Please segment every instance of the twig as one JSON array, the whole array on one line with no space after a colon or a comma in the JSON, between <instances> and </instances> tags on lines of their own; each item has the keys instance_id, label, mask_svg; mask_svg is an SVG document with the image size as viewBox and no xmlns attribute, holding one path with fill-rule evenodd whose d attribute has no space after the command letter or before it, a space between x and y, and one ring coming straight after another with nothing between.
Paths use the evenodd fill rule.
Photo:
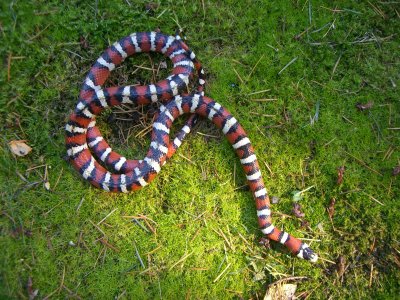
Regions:
<instances>
[{"instance_id":1,"label":"twig","mask_svg":"<svg viewBox=\"0 0 400 300\"><path fill-rule=\"evenodd\" d=\"M243 84L244 81L243 80L239 74L234 67L232 67L235 73L242 84Z\"/></svg>"},{"instance_id":2,"label":"twig","mask_svg":"<svg viewBox=\"0 0 400 300\"><path fill-rule=\"evenodd\" d=\"M259 59L255 65L253 67L251 71L247 77L247 81L246 79L247 82L250 78L252 74L258 65L261 60L264 56L264 53Z\"/></svg>"},{"instance_id":3,"label":"twig","mask_svg":"<svg viewBox=\"0 0 400 300\"><path fill-rule=\"evenodd\" d=\"M333 77L337 67L340 61L342 54L341 54L337 60L332 71L331 78L330 77L331 81Z\"/></svg>"},{"instance_id":4,"label":"twig","mask_svg":"<svg viewBox=\"0 0 400 300\"><path fill-rule=\"evenodd\" d=\"M255 112L250 112L250 114L262 116L267 117L271 117L272 118L276 116L277 115L263 114Z\"/></svg>"},{"instance_id":5,"label":"twig","mask_svg":"<svg viewBox=\"0 0 400 300\"><path fill-rule=\"evenodd\" d=\"M264 90L253 92L246 95L249 96L262 93L270 91L270 89L265 89L267 90Z\"/></svg>"},{"instance_id":6,"label":"twig","mask_svg":"<svg viewBox=\"0 0 400 300\"><path fill-rule=\"evenodd\" d=\"M376 202L381 205L384 206L384 204L372 196L368 194L363 191L362 192Z\"/></svg>"},{"instance_id":7,"label":"twig","mask_svg":"<svg viewBox=\"0 0 400 300\"><path fill-rule=\"evenodd\" d=\"M58 184L63 172L63 167L62 167L58 177L55 184L53 188L53 192L55 190Z\"/></svg>"},{"instance_id":8,"label":"twig","mask_svg":"<svg viewBox=\"0 0 400 300\"><path fill-rule=\"evenodd\" d=\"M140 223L136 218L132 218L133 223L134 222L145 231L148 232L150 231Z\"/></svg>"},{"instance_id":9,"label":"twig","mask_svg":"<svg viewBox=\"0 0 400 300\"><path fill-rule=\"evenodd\" d=\"M84 200L84 197L82 197L80 202L77 207L76 212L78 212Z\"/></svg>"},{"instance_id":10,"label":"twig","mask_svg":"<svg viewBox=\"0 0 400 300\"><path fill-rule=\"evenodd\" d=\"M251 101L258 102L262 102L275 101L279 99L276 98L263 98L259 99L248 99Z\"/></svg>"},{"instance_id":11,"label":"twig","mask_svg":"<svg viewBox=\"0 0 400 300\"><path fill-rule=\"evenodd\" d=\"M216 283L228 269L231 265L231 263L229 263L223 271L214 279L213 283Z\"/></svg>"},{"instance_id":12,"label":"twig","mask_svg":"<svg viewBox=\"0 0 400 300\"><path fill-rule=\"evenodd\" d=\"M135 252L138 259L143 269L147 269L146 268L141 258L138 250L136 246L136 245L135 241L133 244L135 248Z\"/></svg>"},{"instance_id":13,"label":"twig","mask_svg":"<svg viewBox=\"0 0 400 300\"><path fill-rule=\"evenodd\" d=\"M119 252L120 250L111 244L106 240L102 238L98 240L102 243L102 244L115 251L115 252Z\"/></svg>"},{"instance_id":14,"label":"twig","mask_svg":"<svg viewBox=\"0 0 400 300\"><path fill-rule=\"evenodd\" d=\"M287 68L292 64L299 58L297 57L294 58L279 71L278 74L279 75Z\"/></svg>"},{"instance_id":15,"label":"twig","mask_svg":"<svg viewBox=\"0 0 400 300\"><path fill-rule=\"evenodd\" d=\"M268 287L279 284L283 282L292 281L299 281L308 280L308 277L302 276L291 276L289 277L283 278L271 283L271 284L268 285Z\"/></svg>"},{"instance_id":16,"label":"twig","mask_svg":"<svg viewBox=\"0 0 400 300\"><path fill-rule=\"evenodd\" d=\"M271 177L275 176L274 175L274 174L266 161L263 161L263 162L267 168L270 173Z\"/></svg>"},{"instance_id":17,"label":"twig","mask_svg":"<svg viewBox=\"0 0 400 300\"><path fill-rule=\"evenodd\" d=\"M193 254L193 252L189 252L191 253L185 255L170 267L169 270L170 271L177 265L185 260L191 255Z\"/></svg>"},{"instance_id":18,"label":"twig","mask_svg":"<svg viewBox=\"0 0 400 300\"><path fill-rule=\"evenodd\" d=\"M102 219L102 220L97 223L97 227L98 226L103 222L112 214L118 209L116 208L113 210Z\"/></svg>"},{"instance_id":19,"label":"twig","mask_svg":"<svg viewBox=\"0 0 400 300\"><path fill-rule=\"evenodd\" d=\"M7 59L7 81L9 82L11 78L11 63L12 53L10 52Z\"/></svg>"},{"instance_id":20,"label":"twig","mask_svg":"<svg viewBox=\"0 0 400 300\"><path fill-rule=\"evenodd\" d=\"M107 236L101 228L95 224L89 219L89 221L99 232L103 234L103 236Z\"/></svg>"},{"instance_id":21,"label":"twig","mask_svg":"<svg viewBox=\"0 0 400 300\"><path fill-rule=\"evenodd\" d=\"M359 163L371 171L383 177L383 175L381 173L370 167L364 162L351 154L346 151L343 151L357 161Z\"/></svg>"}]
</instances>

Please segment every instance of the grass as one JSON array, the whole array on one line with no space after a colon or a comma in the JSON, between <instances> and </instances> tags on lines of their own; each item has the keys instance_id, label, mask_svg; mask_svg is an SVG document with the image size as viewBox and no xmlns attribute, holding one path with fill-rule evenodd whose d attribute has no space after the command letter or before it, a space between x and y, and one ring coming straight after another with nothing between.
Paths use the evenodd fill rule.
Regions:
<instances>
[{"instance_id":1,"label":"grass","mask_svg":"<svg viewBox=\"0 0 400 300\"><path fill-rule=\"evenodd\" d=\"M0 297L5 298L26 298L37 288L39 298L157 298L172 299L263 298L268 284L290 276L306 276L306 280L298 282L297 295L303 298L393 298L400 293L399 178L391 175L393 168L400 164L399 45L398 31L400 7L394 2L378 2L328 1L283 1L272 3L265 1L163 1L147 12L144 1L2 1L0 12L0 53L3 60L0 79L1 120L0 171L1 208L0 229ZM64 126L76 102L81 83L90 66L107 46L130 33L161 28L162 32L172 34L180 26L184 29L187 42L205 66L208 82L206 94L227 107L246 129L256 151L270 195L281 200L272 206L275 225L307 240L323 259L316 265L295 258L274 242L269 249L257 244L260 238L252 196L244 187L245 177L229 144L209 122L202 121L155 180L141 191L125 195L107 193L89 186L65 160ZM141 122L111 120L117 109L100 117L100 126L114 148L130 157L142 157L148 146L148 136L139 132L152 121L143 117L138 107L136 115L142 116ZM110 84L148 83L154 74L133 65L151 66L148 56L142 55L128 60L111 78ZM24 139L34 149L27 157L16 158L9 152L8 141ZM300 201L308 227L292 214L292 192L312 187ZM332 198L336 199L335 212L331 220L326 210ZM337 185L337 168L345 165L343 184ZM360 111L354 105L373 101L372 109ZM150 55L155 64L164 60L158 55ZM81 47L80 37L88 42L88 47ZM50 192L42 185L47 179L50 184ZM168 70L163 70L157 78L164 78ZM120 115L130 119L135 112ZM128 216L136 216L140 227ZM26 288L30 277L33 287Z\"/></svg>"}]
</instances>

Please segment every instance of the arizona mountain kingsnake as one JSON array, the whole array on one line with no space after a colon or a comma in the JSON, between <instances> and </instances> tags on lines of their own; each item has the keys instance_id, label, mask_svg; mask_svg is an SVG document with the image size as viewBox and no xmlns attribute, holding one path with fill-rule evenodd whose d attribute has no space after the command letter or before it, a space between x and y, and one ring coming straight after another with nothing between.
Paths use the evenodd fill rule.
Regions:
<instances>
[{"instance_id":1,"label":"arizona mountain kingsnake","mask_svg":"<svg viewBox=\"0 0 400 300\"><path fill-rule=\"evenodd\" d=\"M278 229L272 224L269 198L263 182L260 170L252 145L244 130L238 122L226 109L203 93L204 73L200 63L195 55L179 37L167 36L157 32L133 33L115 43L100 56L92 67L83 84L79 97L79 101L66 126L66 142L68 155L73 165L85 179L95 186L111 192L127 192L139 189L151 182L160 171L161 167L174 153L197 120L198 116L207 118L220 128L236 152L244 169L249 186L255 199L259 226L264 234L270 239L285 245L293 253L299 257L315 262L319 258L307 245L289 234ZM144 160L128 160L112 150L103 138L95 124L95 117L105 108L127 103L147 104L158 101L165 102L161 107L153 125L150 147ZM102 88L111 71L129 56L143 52L159 52L170 58L174 65L172 75L158 83L145 86L127 86ZM173 141L169 140L170 129L175 119L185 113L193 113ZM187 86L196 69L199 77L197 91L191 95L180 94ZM109 171L99 163L94 156L101 160L111 171Z\"/></svg>"}]
</instances>

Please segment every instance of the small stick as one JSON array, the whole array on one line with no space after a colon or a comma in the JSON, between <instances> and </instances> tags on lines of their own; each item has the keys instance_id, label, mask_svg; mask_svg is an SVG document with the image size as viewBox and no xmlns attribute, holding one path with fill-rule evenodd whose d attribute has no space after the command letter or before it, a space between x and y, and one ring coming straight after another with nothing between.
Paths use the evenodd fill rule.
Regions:
<instances>
[{"instance_id":1,"label":"small stick","mask_svg":"<svg viewBox=\"0 0 400 300\"><path fill-rule=\"evenodd\" d=\"M292 64L299 58L297 57L294 58L279 71L278 74L279 75L287 68Z\"/></svg>"},{"instance_id":2,"label":"small stick","mask_svg":"<svg viewBox=\"0 0 400 300\"><path fill-rule=\"evenodd\" d=\"M146 253L145 254L145 255L149 255L157 251L161 248L163 247L161 246L159 246L154 249Z\"/></svg>"},{"instance_id":3,"label":"small stick","mask_svg":"<svg viewBox=\"0 0 400 300\"><path fill-rule=\"evenodd\" d=\"M153 234L157 234L156 233L155 229L151 226L147 219L144 219L144 221L147 226Z\"/></svg>"},{"instance_id":4,"label":"small stick","mask_svg":"<svg viewBox=\"0 0 400 300\"><path fill-rule=\"evenodd\" d=\"M373 286L372 285L373 273L374 268L373 264L371 264L370 273L369 287Z\"/></svg>"},{"instance_id":5,"label":"small stick","mask_svg":"<svg viewBox=\"0 0 400 300\"><path fill-rule=\"evenodd\" d=\"M232 250L233 250L228 240L224 234L218 231L213 228L211 229L218 235L223 238L228 245L231 249Z\"/></svg>"},{"instance_id":6,"label":"small stick","mask_svg":"<svg viewBox=\"0 0 400 300\"><path fill-rule=\"evenodd\" d=\"M191 253L185 255L170 267L169 270L170 271L177 265L185 260L191 255L193 254L193 252L189 252Z\"/></svg>"},{"instance_id":7,"label":"small stick","mask_svg":"<svg viewBox=\"0 0 400 300\"><path fill-rule=\"evenodd\" d=\"M331 78L330 77L331 81L333 77L337 67L339 63L342 56L342 53L337 60L332 71Z\"/></svg>"},{"instance_id":8,"label":"small stick","mask_svg":"<svg viewBox=\"0 0 400 300\"><path fill-rule=\"evenodd\" d=\"M136 245L135 241L133 244L135 248L136 255L143 269L147 269L146 268L141 258L138 250L136 246Z\"/></svg>"},{"instance_id":9,"label":"small stick","mask_svg":"<svg viewBox=\"0 0 400 300\"><path fill-rule=\"evenodd\" d=\"M102 243L102 244L115 251L115 252L119 252L120 250L111 244L106 240L102 238L98 240Z\"/></svg>"},{"instance_id":10,"label":"small stick","mask_svg":"<svg viewBox=\"0 0 400 300\"><path fill-rule=\"evenodd\" d=\"M271 117L271 118L276 116L277 115L263 114L255 112L250 112L250 114L262 116L267 117Z\"/></svg>"},{"instance_id":11,"label":"small stick","mask_svg":"<svg viewBox=\"0 0 400 300\"><path fill-rule=\"evenodd\" d=\"M258 99L248 99L251 101L258 102L262 102L275 101L279 99L276 98L262 98Z\"/></svg>"},{"instance_id":12,"label":"small stick","mask_svg":"<svg viewBox=\"0 0 400 300\"><path fill-rule=\"evenodd\" d=\"M11 78L11 63L12 53L10 52L7 59L7 81L9 82Z\"/></svg>"},{"instance_id":13,"label":"small stick","mask_svg":"<svg viewBox=\"0 0 400 300\"><path fill-rule=\"evenodd\" d=\"M272 89L265 89L267 90L263 90L255 92L253 92L246 95L249 96L262 93L270 91Z\"/></svg>"},{"instance_id":14,"label":"small stick","mask_svg":"<svg viewBox=\"0 0 400 300\"><path fill-rule=\"evenodd\" d=\"M263 161L263 162L269 171L272 178L274 175L274 174L266 161Z\"/></svg>"},{"instance_id":15,"label":"small stick","mask_svg":"<svg viewBox=\"0 0 400 300\"><path fill-rule=\"evenodd\" d=\"M251 246L251 244L246 240L242 234L238 231L238 234L241 239L249 246Z\"/></svg>"},{"instance_id":16,"label":"small stick","mask_svg":"<svg viewBox=\"0 0 400 300\"><path fill-rule=\"evenodd\" d=\"M261 60L264 56L264 53L259 59L252 69L248 76L247 75L247 80L245 81L248 81L256 68L260 62Z\"/></svg>"},{"instance_id":17,"label":"small stick","mask_svg":"<svg viewBox=\"0 0 400 300\"><path fill-rule=\"evenodd\" d=\"M213 283L216 283L228 269L231 265L231 263L229 263L225 269L214 279Z\"/></svg>"},{"instance_id":18,"label":"small stick","mask_svg":"<svg viewBox=\"0 0 400 300\"><path fill-rule=\"evenodd\" d=\"M328 142L327 143L322 146L325 147L326 147L335 140L337 139L335 138L334 138Z\"/></svg>"},{"instance_id":19,"label":"small stick","mask_svg":"<svg viewBox=\"0 0 400 300\"><path fill-rule=\"evenodd\" d=\"M381 173L368 166L366 163L354 156L346 151L343 151L347 154L353 158L359 163L371 171L381 176L384 176Z\"/></svg>"},{"instance_id":20,"label":"small stick","mask_svg":"<svg viewBox=\"0 0 400 300\"><path fill-rule=\"evenodd\" d=\"M105 236L107 236L102 230L100 227L95 224L89 219L89 222L101 233Z\"/></svg>"},{"instance_id":21,"label":"small stick","mask_svg":"<svg viewBox=\"0 0 400 300\"><path fill-rule=\"evenodd\" d=\"M63 172L63 167L62 167L58 177L55 184L53 188L53 192L55 190L58 184Z\"/></svg>"},{"instance_id":22,"label":"small stick","mask_svg":"<svg viewBox=\"0 0 400 300\"><path fill-rule=\"evenodd\" d=\"M343 115L342 118L353 125L355 125L353 122Z\"/></svg>"},{"instance_id":23,"label":"small stick","mask_svg":"<svg viewBox=\"0 0 400 300\"><path fill-rule=\"evenodd\" d=\"M40 165L28 168L25 172L29 172L30 171L41 167L45 167L46 165L47 164L44 164Z\"/></svg>"},{"instance_id":24,"label":"small stick","mask_svg":"<svg viewBox=\"0 0 400 300\"><path fill-rule=\"evenodd\" d=\"M84 200L84 198L83 196L80 202L77 207L76 212L78 212Z\"/></svg>"},{"instance_id":25,"label":"small stick","mask_svg":"<svg viewBox=\"0 0 400 300\"><path fill-rule=\"evenodd\" d=\"M280 279L268 285L269 288L270 286L279 284L283 282L292 281L299 281L308 280L308 277L302 276L290 276L292 277L288 277Z\"/></svg>"},{"instance_id":26,"label":"small stick","mask_svg":"<svg viewBox=\"0 0 400 300\"><path fill-rule=\"evenodd\" d=\"M139 69L149 70L150 71L154 72L155 70L155 69L147 67L144 67L141 65L142 66L134 65L133 66Z\"/></svg>"},{"instance_id":27,"label":"small stick","mask_svg":"<svg viewBox=\"0 0 400 300\"><path fill-rule=\"evenodd\" d=\"M219 136L211 135L202 133L197 131L196 134L200 134L199 135L213 138L219 138Z\"/></svg>"},{"instance_id":28,"label":"small stick","mask_svg":"<svg viewBox=\"0 0 400 300\"><path fill-rule=\"evenodd\" d=\"M239 74L233 66L233 69L238 78L243 85L243 80Z\"/></svg>"},{"instance_id":29,"label":"small stick","mask_svg":"<svg viewBox=\"0 0 400 300\"><path fill-rule=\"evenodd\" d=\"M179 153L178 154L178 155L191 163L194 164L194 162L188 158L183 155Z\"/></svg>"},{"instance_id":30,"label":"small stick","mask_svg":"<svg viewBox=\"0 0 400 300\"><path fill-rule=\"evenodd\" d=\"M52 208L46 212L45 211L44 216L47 216L50 212L63 203L63 200L62 200Z\"/></svg>"},{"instance_id":31,"label":"small stick","mask_svg":"<svg viewBox=\"0 0 400 300\"><path fill-rule=\"evenodd\" d=\"M132 218L133 223L134 222L145 231L148 232L149 232L149 230L139 222L136 218Z\"/></svg>"},{"instance_id":32,"label":"small stick","mask_svg":"<svg viewBox=\"0 0 400 300\"><path fill-rule=\"evenodd\" d=\"M384 204L372 196L362 191L362 192L376 202L383 206L384 206Z\"/></svg>"},{"instance_id":33,"label":"small stick","mask_svg":"<svg viewBox=\"0 0 400 300\"><path fill-rule=\"evenodd\" d=\"M61 280L61 283L58 289L58 292L60 292L64 283L65 273L65 267L64 265L63 272Z\"/></svg>"},{"instance_id":34,"label":"small stick","mask_svg":"<svg viewBox=\"0 0 400 300\"><path fill-rule=\"evenodd\" d=\"M51 24L48 24L45 28L40 31L34 36L28 39L28 41L31 41L35 39L41 35Z\"/></svg>"},{"instance_id":35,"label":"small stick","mask_svg":"<svg viewBox=\"0 0 400 300\"><path fill-rule=\"evenodd\" d=\"M321 259L323 261L324 261L328 262L332 264L336 264L336 262L330 260L320 257L318 258Z\"/></svg>"},{"instance_id":36,"label":"small stick","mask_svg":"<svg viewBox=\"0 0 400 300\"><path fill-rule=\"evenodd\" d=\"M103 222L112 214L118 209L116 208L113 210L100 221L97 223L97 227L98 226Z\"/></svg>"}]
</instances>

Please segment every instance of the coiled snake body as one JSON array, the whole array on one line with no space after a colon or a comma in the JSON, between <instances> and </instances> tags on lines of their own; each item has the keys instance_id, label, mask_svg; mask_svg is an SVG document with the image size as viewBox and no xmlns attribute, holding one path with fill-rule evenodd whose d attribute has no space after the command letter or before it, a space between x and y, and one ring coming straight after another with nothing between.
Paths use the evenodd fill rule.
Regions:
<instances>
[{"instance_id":1,"label":"coiled snake body","mask_svg":"<svg viewBox=\"0 0 400 300\"><path fill-rule=\"evenodd\" d=\"M255 199L259 226L262 232L270 239L285 245L293 253L299 257L315 262L318 257L307 245L289 234L274 227L271 220L270 202L253 148L244 130L235 118L217 102L203 95L204 72L194 53L178 37L168 36L155 32L135 33L115 43L104 52L92 67L83 84L78 103L66 126L66 138L67 152L73 165L85 179L95 186L111 192L127 192L139 189L151 182L160 171L161 167L174 153L197 120L198 116L207 118L222 130L238 156L245 172L250 189ZM129 160L113 151L103 138L95 124L95 117L105 108L127 103L147 104L156 101L167 102L160 109L153 126L150 147L145 158L141 160ZM172 75L159 83L143 86L129 86L101 88L111 71L127 57L136 53L151 51L161 53L170 58L174 65ZM174 120L186 112L192 114L173 141L170 141L170 129ZM191 95L178 94L185 88L195 69L199 75L197 92ZM102 161L109 171L98 162L95 157Z\"/></svg>"}]
</instances>

